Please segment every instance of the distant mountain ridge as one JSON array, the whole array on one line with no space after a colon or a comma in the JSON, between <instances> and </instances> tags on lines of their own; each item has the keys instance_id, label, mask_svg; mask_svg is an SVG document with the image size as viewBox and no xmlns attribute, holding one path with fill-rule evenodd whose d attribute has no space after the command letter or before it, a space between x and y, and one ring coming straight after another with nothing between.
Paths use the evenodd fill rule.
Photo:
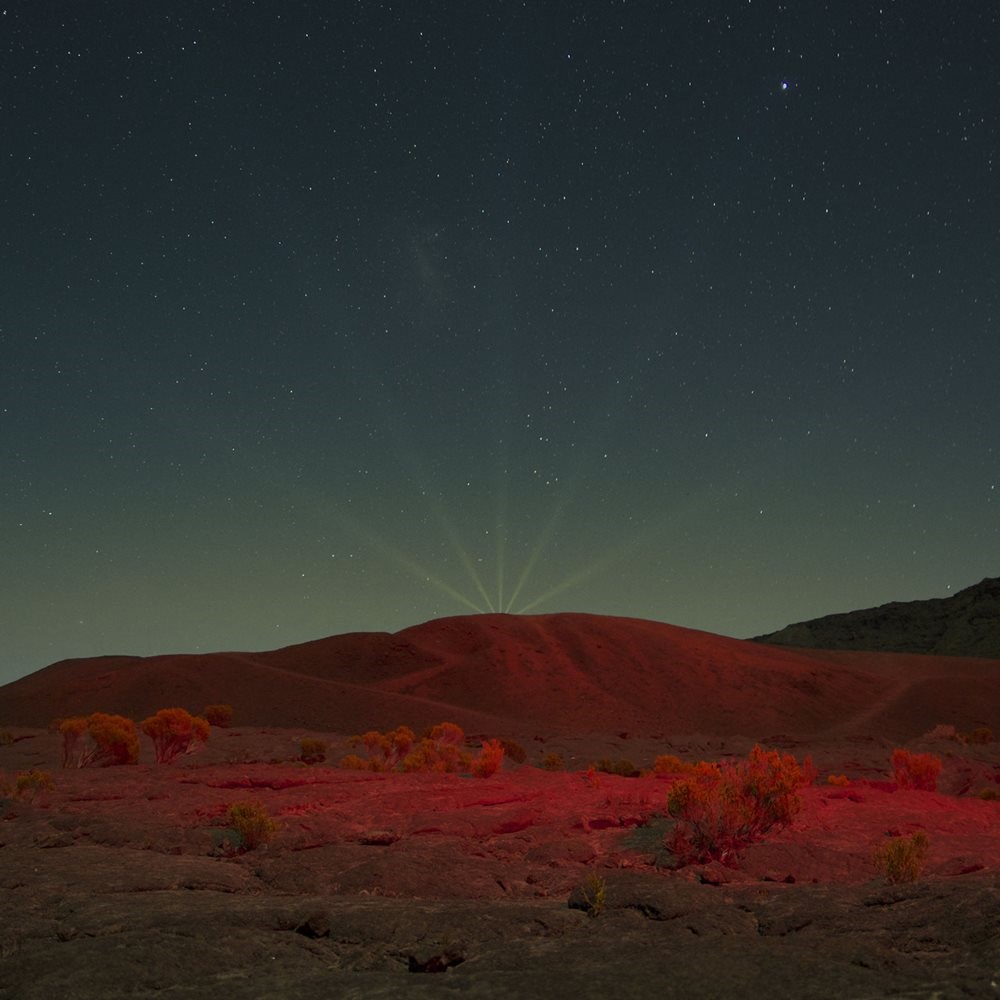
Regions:
<instances>
[{"instance_id":1,"label":"distant mountain ridge","mask_svg":"<svg viewBox=\"0 0 1000 1000\"><path fill-rule=\"evenodd\" d=\"M774 645L801 648L911 653L1000 658L1000 577L985 579L948 597L906 602L892 602L878 607L831 615L790 625L773 633L754 637L752 641Z\"/></svg>"}]
</instances>

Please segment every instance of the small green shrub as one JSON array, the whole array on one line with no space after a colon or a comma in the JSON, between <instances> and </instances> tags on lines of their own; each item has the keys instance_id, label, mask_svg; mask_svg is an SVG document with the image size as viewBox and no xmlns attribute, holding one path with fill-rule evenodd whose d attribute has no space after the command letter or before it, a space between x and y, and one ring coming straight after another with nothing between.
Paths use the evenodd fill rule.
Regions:
<instances>
[{"instance_id":1,"label":"small green shrub","mask_svg":"<svg viewBox=\"0 0 1000 1000\"><path fill-rule=\"evenodd\" d=\"M239 836L241 847L246 850L252 850L269 841L278 828L278 824L261 804L251 801L245 801L231 804L227 814L229 823Z\"/></svg>"},{"instance_id":2,"label":"small green shrub","mask_svg":"<svg viewBox=\"0 0 1000 1000\"><path fill-rule=\"evenodd\" d=\"M231 724L233 713L233 709L231 705L227 704L215 704L205 706L203 716L210 725L220 728L228 728Z\"/></svg>"},{"instance_id":3,"label":"small green shrub","mask_svg":"<svg viewBox=\"0 0 1000 1000\"><path fill-rule=\"evenodd\" d=\"M34 795L41 791L54 791L55 785L49 772L33 770L17 774L15 781L15 798L32 800Z\"/></svg>"},{"instance_id":4,"label":"small green shrub","mask_svg":"<svg viewBox=\"0 0 1000 1000\"><path fill-rule=\"evenodd\" d=\"M582 895L585 902L587 915L592 918L596 918L603 911L607 898L607 888L605 879L593 872L581 888Z\"/></svg>"},{"instance_id":5,"label":"small green shrub","mask_svg":"<svg viewBox=\"0 0 1000 1000\"><path fill-rule=\"evenodd\" d=\"M300 743L300 755L299 759L306 764L313 764L325 761L328 746L325 740L314 738L303 738Z\"/></svg>"},{"instance_id":6,"label":"small green shrub","mask_svg":"<svg viewBox=\"0 0 1000 1000\"><path fill-rule=\"evenodd\" d=\"M929 840L925 833L918 831L909 837L903 836L893 837L875 849L873 858L876 869L891 883L911 882L918 878L922 871L929 846Z\"/></svg>"},{"instance_id":7,"label":"small green shrub","mask_svg":"<svg viewBox=\"0 0 1000 1000\"><path fill-rule=\"evenodd\" d=\"M895 780L899 788L934 791L942 766L941 760L933 754L916 754L902 748L896 748L892 755L892 764L894 771Z\"/></svg>"},{"instance_id":8,"label":"small green shrub","mask_svg":"<svg viewBox=\"0 0 1000 1000\"><path fill-rule=\"evenodd\" d=\"M562 771L565 767L565 762L562 754L555 752L549 752L543 758L541 762L541 768L548 771Z\"/></svg>"},{"instance_id":9,"label":"small green shrub","mask_svg":"<svg viewBox=\"0 0 1000 1000\"><path fill-rule=\"evenodd\" d=\"M987 801L996 801L1000 800L1000 790L990 787L984 787L979 792L977 797L982 800Z\"/></svg>"}]
</instances>

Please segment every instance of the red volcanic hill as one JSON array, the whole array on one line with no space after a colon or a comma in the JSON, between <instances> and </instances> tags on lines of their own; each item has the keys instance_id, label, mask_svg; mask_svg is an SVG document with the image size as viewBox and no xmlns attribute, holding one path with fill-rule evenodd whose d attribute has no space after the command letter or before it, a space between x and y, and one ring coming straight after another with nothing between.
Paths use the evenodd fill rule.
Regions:
<instances>
[{"instance_id":1,"label":"red volcanic hill","mask_svg":"<svg viewBox=\"0 0 1000 1000\"><path fill-rule=\"evenodd\" d=\"M645 620L581 614L522 616L491 614L438 619L395 633L350 633L261 653L174 654L149 657L114 656L61 661L0 688L0 724L43 727L55 718L104 710L140 719L163 707L182 706L198 712L208 703L231 703L236 724L350 733L407 724L418 730L442 720L455 721L468 731L496 735L617 733L654 736L689 734L812 737L872 733L898 739L913 738L942 722L966 729L985 724L1000 732L1000 660L805 650L763 645Z\"/></svg>"}]
</instances>

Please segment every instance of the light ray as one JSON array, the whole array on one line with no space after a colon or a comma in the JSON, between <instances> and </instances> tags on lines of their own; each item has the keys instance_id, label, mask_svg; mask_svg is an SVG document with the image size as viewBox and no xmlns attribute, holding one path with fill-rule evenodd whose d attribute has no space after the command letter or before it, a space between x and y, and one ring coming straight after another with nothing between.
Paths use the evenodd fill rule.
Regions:
<instances>
[{"instance_id":1,"label":"light ray","mask_svg":"<svg viewBox=\"0 0 1000 1000\"><path fill-rule=\"evenodd\" d=\"M459 590L437 576L416 560L370 528L341 512L340 517L349 523L353 530L363 535L371 545L390 561L396 563L420 581L429 583L458 602L476 613L486 613L486 608L475 603Z\"/></svg>"}]
</instances>

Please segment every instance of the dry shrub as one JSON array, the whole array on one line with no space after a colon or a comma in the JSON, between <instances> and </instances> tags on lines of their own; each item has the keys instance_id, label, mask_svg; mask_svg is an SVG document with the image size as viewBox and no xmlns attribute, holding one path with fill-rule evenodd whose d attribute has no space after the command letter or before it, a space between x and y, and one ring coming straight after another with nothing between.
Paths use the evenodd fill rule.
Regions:
<instances>
[{"instance_id":1,"label":"dry shrub","mask_svg":"<svg viewBox=\"0 0 1000 1000\"><path fill-rule=\"evenodd\" d=\"M555 752L549 752L543 758L541 762L541 768L548 771L562 771L565 767L565 762L562 754Z\"/></svg>"},{"instance_id":2,"label":"dry shrub","mask_svg":"<svg viewBox=\"0 0 1000 1000\"><path fill-rule=\"evenodd\" d=\"M240 847L245 850L251 850L269 841L279 826L262 805L252 801L244 801L230 805L228 812L228 821L240 838Z\"/></svg>"},{"instance_id":3,"label":"dry shrub","mask_svg":"<svg viewBox=\"0 0 1000 1000\"><path fill-rule=\"evenodd\" d=\"M300 754L299 759L306 764L313 764L325 761L328 746L325 740L314 738L303 738L300 743Z\"/></svg>"},{"instance_id":4,"label":"dry shrub","mask_svg":"<svg viewBox=\"0 0 1000 1000\"><path fill-rule=\"evenodd\" d=\"M591 873L581 888L581 892L587 915L592 918L596 918L604 909L607 899L607 885L605 879L596 873Z\"/></svg>"},{"instance_id":5,"label":"dry shrub","mask_svg":"<svg viewBox=\"0 0 1000 1000\"><path fill-rule=\"evenodd\" d=\"M409 753L415 743L415 735L409 727L401 726L386 734L373 730L369 731L360 736L352 736L348 742L352 746L364 746L369 757L365 769L375 771L387 771L395 769Z\"/></svg>"},{"instance_id":6,"label":"dry shrub","mask_svg":"<svg viewBox=\"0 0 1000 1000\"><path fill-rule=\"evenodd\" d=\"M341 767L379 772L398 770L409 773L421 772L451 773L470 770L472 759L463 749L465 734L461 727L453 723L445 722L432 726L418 744L412 730L405 726L384 734L377 731L370 731L360 736L352 737L349 742L351 746L364 746L368 755L367 760L351 753L341 760Z\"/></svg>"},{"instance_id":7,"label":"dry shrub","mask_svg":"<svg viewBox=\"0 0 1000 1000\"><path fill-rule=\"evenodd\" d=\"M104 766L132 764L138 761L139 742L135 724L132 720L122 716L103 713L94 713L86 717L75 717L59 720L58 730L63 740L62 767Z\"/></svg>"},{"instance_id":8,"label":"dry shrub","mask_svg":"<svg viewBox=\"0 0 1000 1000\"><path fill-rule=\"evenodd\" d=\"M499 770L503 762L504 756L504 750L500 740L485 740L483 744L478 757L472 761L472 772L476 777L486 778L491 776Z\"/></svg>"},{"instance_id":9,"label":"dry shrub","mask_svg":"<svg viewBox=\"0 0 1000 1000\"><path fill-rule=\"evenodd\" d=\"M510 760L519 765L524 764L527 759L527 753L523 746L513 740L505 739L500 740L504 750L505 758Z\"/></svg>"},{"instance_id":10,"label":"dry shrub","mask_svg":"<svg viewBox=\"0 0 1000 1000\"><path fill-rule=\"evenodd\" d=\"M669 814L679 820L668 841L668 846L683 862L717 860L727 863L744 847L760 838L775 825L788 825L802 804L795 790L811 782L815 775L809 757L801 766L793 756L755 746L746 761L696 765L696 773L676 783L669 793L667 804Z\"/></svg>"},{"instance_id":11,"label":"dry shrub","mask_svg":"<svg viewBox=\"0 0 1000 1000\"><path fill-rule=\"evenodd\" d=\"M895 780L899 788L932 791L936 791L937 779L942 767L941 759L932 754L916 754L902 748L898 748L893 751L892 762Z\"/></svg>"},{"instance_id":12,"label":"dry shrub","mask_svg":"<svg viewBox=\"0 0 1000 1000\"><path fill-rule=\"evenodd\" d=\"M625 759L614 760L608 759L601 759L592 765L596 770L605 773L626 777L639 777L640 773L631 760Z\"/></svg>"},{"instance_id":13,"label":"dry shrub","mask_svg":"<svg viewBox=\"0 0 1000 1000\"><path fill-rule=\"evenodd\" d=\"M49 773L33 769L27 772L21 772L16 776L14 793L16 798L32 800L35 794L41 791L54 791L55 785Z\"/></svg>"},{"instance_id":14,"label":"dry shrub","mask_svg":"<svg viewBox=\"0 0 1000 1000\"><path fill-rule=\"evenodd\" d=\"M891 883L912 882L921 875L929 845L929 840L925 833L918 831L909 837L903 836L893 837L875 849L873 859L876 869Z\"/></svg>"},{"instance_id":15,"label":"dry shrub","mask_svg":"<svg viewBox=\"0 0 1000 1000\"><path fill-rule=\"evenodd\" d=\"M418 745L409 752L403 759L400 766L404 772L421 772L454 773L461 770L468 770L471 765L471 757L462 749L465 743L465 734L462 728L455 723L443 722L432 727Z\"/></svg>"},{"instance_id":16,"label":"dry shrub","mask_svg":"<svg viewBox=\"0 0 1000 1000\"><path fill-rule=\"evenodd\" d=\"M233 713L233 709L231 705L227 704L214 704L205 706L203 716L210 726L214 726L220 728L228 728L231 724Z\"/></svg>"},{"instance_id":17,"label":"dry shrub","mask_svg":"<svg viewBox=\"0 0 1000 1000\"><path fill-rule=\"evenodd\" d=\"M371 766L371 761L354 754L349 754L341 758L340 767L344 769L357 770L372 770Z\"/></svg>"},{"instance_id":18,"label":"dry shrub","mask_svg":"<svg viewBox=\"0 0 1000 1000\"><path fill-rule=\"evenodd\" d=\"M839 787L848 787L851 783L850 779L845 775L836 775L832 773L828 775L826 780L828 785Z\"/></svg>"},{"instance_id":19,"label":"dry shrub","mask_svg":"<svg viewBox=\"0 0 1000 1000\"><path fill-rule=\"evenodd\" d=\"M669 776L678 775L684 775L690 773L692 766L673 754L656 756L652 771L657 775Z\"/></svg>"},{"instance_id":20,"label":"dry shrub","mask_svg":"<svg viewBox=\"0 0 1000 1000\"><path fill-rule=\"evenodd\" d=\"M204 745L209 735L209 724L206 719L194 716L182 708L166 708L142 721L140 728L153 741L156 761L163 764L170 763L180 755L194 753Z\"/></svg>"},{"instance_id":21,"label":"dry shrub","mask_svg":"<svg viewBox=\"0 0 1000 1000\"><path fill-rule=\"evenodd\" d=\"M993 742L994 738L991 728L986 726L982 726L960 736L961 741L970 745L985 745Z\"/></svg>"}]
</instances>

